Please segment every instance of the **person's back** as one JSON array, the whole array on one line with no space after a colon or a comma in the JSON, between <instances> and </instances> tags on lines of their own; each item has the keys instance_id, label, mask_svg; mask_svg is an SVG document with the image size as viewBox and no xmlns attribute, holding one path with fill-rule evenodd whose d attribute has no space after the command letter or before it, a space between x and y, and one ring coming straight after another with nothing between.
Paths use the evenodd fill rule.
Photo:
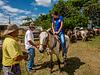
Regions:
<instances>
[{"instance_id":1,"label":"person's back","mask_svg":"<svg viewBox=\"0 0 100 75\"><path fill-rule=\"evenodd\" d=\"M19 63L19 61L15 61L12 59L16 57L19 52L21 56L22 54L22 52L18 44L13 38L14 37L8 36L7 36L4 41L3 44L3 49L2 47L3 55L3 59L2 64L6 66L11 66L11 65ZM15 46L16 47L16 51L12 49L15 49L13 47ZM9 58L9 59L8 60L8 58Z\"/></svg>"}]
</instances>

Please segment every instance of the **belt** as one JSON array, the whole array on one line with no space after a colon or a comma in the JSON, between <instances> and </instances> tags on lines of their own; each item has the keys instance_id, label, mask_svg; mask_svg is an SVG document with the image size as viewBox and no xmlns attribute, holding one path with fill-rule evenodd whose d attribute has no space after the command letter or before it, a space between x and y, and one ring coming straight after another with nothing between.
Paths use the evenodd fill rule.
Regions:
<instances>
[{"instance_id":1,"label":"belt","mask_svg":"<svg viewBox=\"0 0 100 75\"><path fill-rule=\"evenodd\" d=\"M11 66L6 66L2 65L5 67L10 67L15 66L19 66L19 62L18 64L15 64Z\"/></svg>"}]
</instances>

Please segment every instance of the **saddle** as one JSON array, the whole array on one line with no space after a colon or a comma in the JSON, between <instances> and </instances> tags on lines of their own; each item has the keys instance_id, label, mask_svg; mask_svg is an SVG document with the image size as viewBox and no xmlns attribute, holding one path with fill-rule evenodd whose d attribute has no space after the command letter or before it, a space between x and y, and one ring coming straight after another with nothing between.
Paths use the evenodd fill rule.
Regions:
<instances>
[{"instance_id":1,"label":"saddle","mask_svg":"<svg viewBox=\"0 0 100 75\"><path fill-rule=\"evenodd\" d=\"M50 29L49 32L52 36L53 34L55 38L60 44L59 48L61 52L62 48L60 38L58 35L54 35L52 31Z\"/></svg>"}]
</instances>

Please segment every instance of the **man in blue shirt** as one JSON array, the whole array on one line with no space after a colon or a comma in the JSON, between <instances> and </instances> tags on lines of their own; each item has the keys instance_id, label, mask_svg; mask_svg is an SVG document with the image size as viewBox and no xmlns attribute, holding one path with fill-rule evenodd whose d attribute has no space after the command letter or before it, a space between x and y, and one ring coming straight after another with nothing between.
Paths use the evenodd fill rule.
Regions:
<instances>
[{"instance_id":1,"label":"man in blue shirt","mask_svg":"<svg viewBox=\"0 0 100 75\"><path fill-rule=\"evenodd\" d=\"M61 44L61 45L64 51L63 50L64 56L65 61L67 56L66 53L67 55L67 50L65 40L65 38L63 26L63 17L58 15L58 12L55 12L51 15L53 16L52 21L52 27L53 33L57 36L58 34Z\"/></svg>"}]
</instances>

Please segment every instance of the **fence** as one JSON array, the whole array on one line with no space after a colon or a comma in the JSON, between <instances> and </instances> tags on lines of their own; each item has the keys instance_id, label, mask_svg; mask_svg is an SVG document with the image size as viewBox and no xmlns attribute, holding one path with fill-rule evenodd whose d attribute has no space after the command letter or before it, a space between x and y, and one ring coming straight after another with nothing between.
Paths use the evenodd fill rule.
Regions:
<instances>
[{"instance_id":1,"label":"fence","mask_svg":"<svg viewBox=\"0 0 100 75\"><path fill-rule=\"evenodd\" d=\"M33 32L35 42L36 41L40 40L39 39L39 36L40 32L38 30L37 32Z\"/></svg>"}]
</instances>

